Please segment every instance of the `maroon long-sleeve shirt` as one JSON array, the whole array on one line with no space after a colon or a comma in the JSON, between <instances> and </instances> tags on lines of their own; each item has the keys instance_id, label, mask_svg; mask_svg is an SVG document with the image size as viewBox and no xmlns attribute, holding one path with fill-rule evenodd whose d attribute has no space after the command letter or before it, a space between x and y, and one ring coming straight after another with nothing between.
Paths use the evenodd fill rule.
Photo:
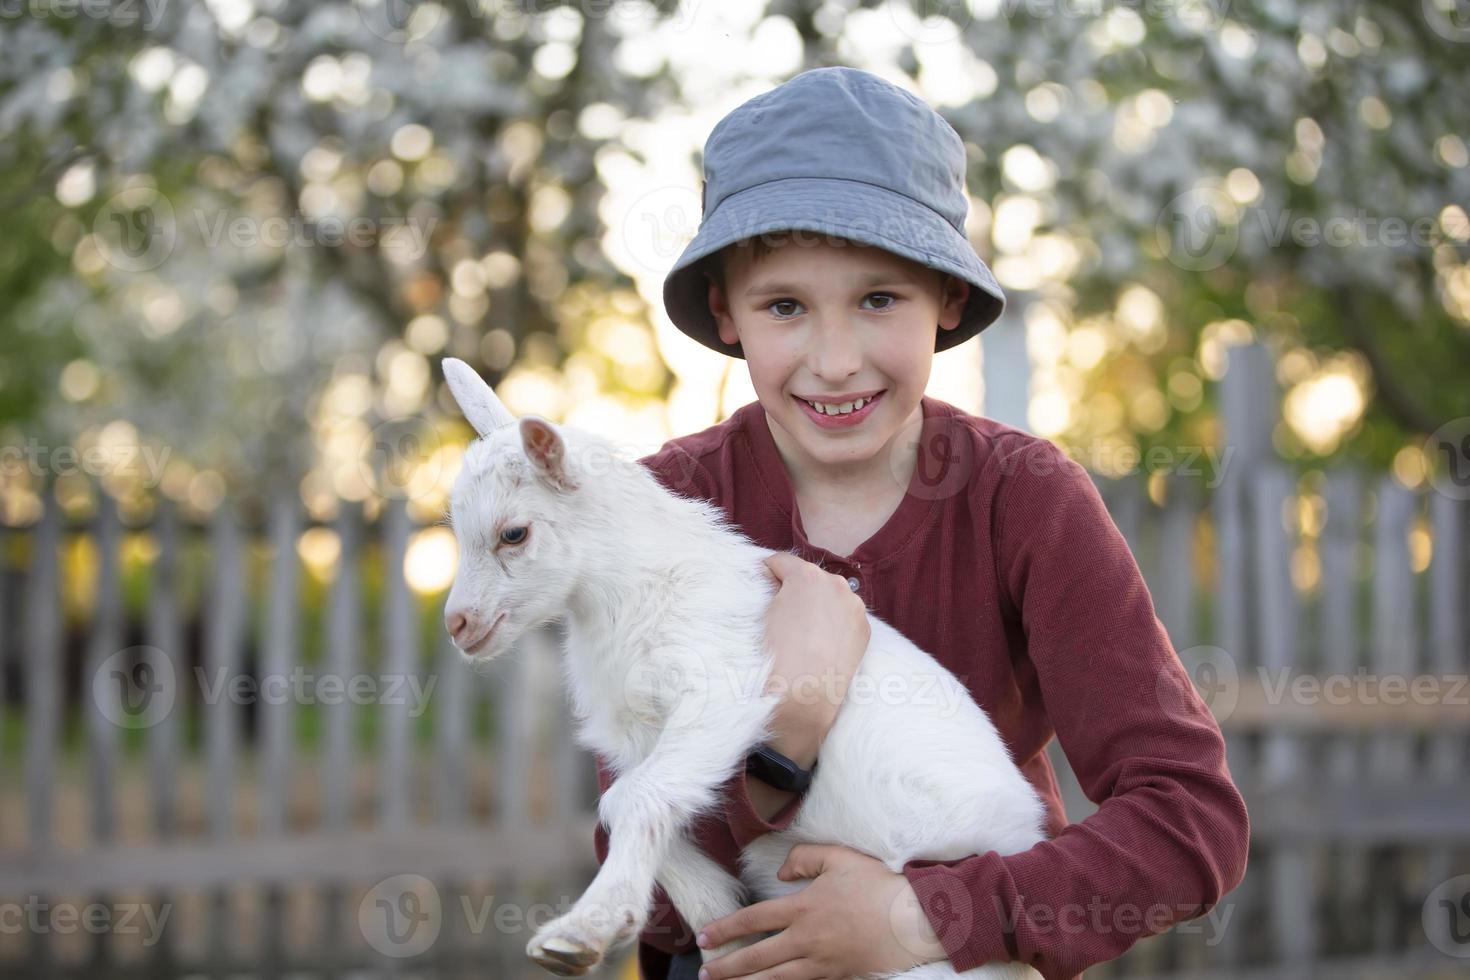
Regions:
<instances>
[{"instance_id":1,"label":"maroon long-sleeve shirt","mask_svg":"<svg viewBox=\"0 0 1470 980\"><path fill-rule=\"evenodd\" d=\"M758 401L744 406L721 424L671 441L641 462L674 492L715 502L754 542L774 550L789 550L851 580L870 610L953 671L994 722L1018 764L1047 804L1046 841L1006 858L990 852L952 861L910 860L903 871L957 971L996 961L1026 961L1050 980L1075 977L1087 966L1115 958L1141 938L1207 912L1244 877L1249 837L1247 810L1228 772L1222 736L1171 646L1133 557L1085 470L1050 442L925 396L918 460L907 494L886 523L849 556L837 555L807 541L787 472ZM768 821L755 812L741 772L723 784L719 807L696 820L695 837L705 851L735 875L738 853L753 839L791 824L803 800L798 795ZM692 933L659 887L650 921L639 940L639 968L645 980L665 980L671 953L695 948ZM1096 813L1069 826L1045 746L1055 734ZM599 823L594 838L599 863L607 858L608 834ZM598 758L601 789L612 777Z\"/></svg>"}]
</instances>

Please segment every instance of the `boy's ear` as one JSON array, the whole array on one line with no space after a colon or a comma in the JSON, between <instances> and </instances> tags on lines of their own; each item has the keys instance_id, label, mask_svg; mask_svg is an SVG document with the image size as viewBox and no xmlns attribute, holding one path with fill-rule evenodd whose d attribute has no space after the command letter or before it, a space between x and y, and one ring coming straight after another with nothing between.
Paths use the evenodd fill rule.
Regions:
<instances>
[{"instance_id":1,"label":"boy's ear","mask_svg":"<svg viewBox=\"0 0 1470 980\"><path fill-rule=\"evenodd\" d=\"M722 286L711 276L707 276L707 296L706 301L716 326L717 335L722 342L728 345L737 344L740 340L737 328L729 312L728 303Z\"/></svg>"},{"instance_id":2,"label":"boy's ear","mask_svg":"<svg viewBox=\"0 0 1470 980\"><path fill-rule=\"evenodd\" d=\"M566 442L551 422L536 415L525 415L520 420L520 430L524 452L538 475L559 489L566 490L576 489L577 484L571 479L567 466Z\"/></svg>"},{"instance_id":3,"label":"boy's ear","mask_svg":"<svg viewBox=\"0 0 1470 980\"><path fill-rule=\"evenodd\" d=\"M938 326L943 330L952 330L958 327L963 317L971 288L970 284L961 278L946 273L941 282L941 304Z\"/></svg>"},{"instance_id":4,"label":"boy's ear","mask_svg":"<svg viewBox=\"0 0 1470 980\"><path fill-rule=\"evenodd\" d=\"M515 416L504 406L487 383L465 362L456 358L445 358L442 363L445 376L454 397L465 417L481 436L487 436L497 429L516 421Z\"/></svg>"}]
</instances>

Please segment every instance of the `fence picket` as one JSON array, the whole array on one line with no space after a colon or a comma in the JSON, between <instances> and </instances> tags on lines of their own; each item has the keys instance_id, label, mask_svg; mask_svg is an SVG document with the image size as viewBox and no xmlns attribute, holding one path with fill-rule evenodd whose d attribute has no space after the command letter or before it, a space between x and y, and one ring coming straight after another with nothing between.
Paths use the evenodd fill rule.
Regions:
<instances>
[{"instance_id":1,"label":"fence picket","mask_svg":"<svg viewBox=\"0 0 1470 980\"><path fill-rule=\"evenodd\" d=\"M1376 486L1377 508L1374 541L1371 672L1380 678L1392 675L1407 677L1415 673L1417 641L1415 583L1406 541L1417 503L1416 496L1387 475ZM1382 953L1392 948L1399 924L1400 882L1407 869L1399 848L1380 848L1375 863L1377 883L1370 887L1373 950ZM1394 732L1380 732L1369 746L1368 765L1369 774L1385 781L1410 780L1414 771L1413 736Z\"/></svg>"},{"instance_id":2,"label":"fence picket","mask_svg":"<svg viewBox=\"0 0 1470 980\"><path fill-rule=\"evenodd\" d=\"M1430 495L1430 518L1433 551L1430 569L1430 656L1428 669L1437 674L1448 691L1453 677L1463 677L1470 668L1470 645L1467 641L1465 608L1466 586L1465 563L1465 531L1466 503L1448 495L1439 493ZM1464 733L1444 733L1432 739L1429 747L1428 776L1435 781L1449 784L1461 779L1467 763ZM1431 853L1427 869L1427 883L1431 888L1454 873L1454 852L1443 847Z\"/></svg>"},{"instance_id":3,"label":"fence picket","mask_svg":"<svg viewBox=\"0 0 1470 980\"><path fill-rule=\"evenodd\" d=\"M231 684L241 671L243 610L248 581L244 573L240 532L232 504L225 502L218 507L211 520L212 581L206 608L204 661L205 665L204 692L209 699L204 715L206 744L209 826L214 837L227 838L235 832L234 798L236 778L239 707L231 701Z\"/></svg>"},{"instance_id":4,"label":"fence picket","mask_svg":"<svg viewBox=\"0 0 1470 980\"><path fill-rule=\"evenodd\" d=\"M1218 488L1211 505L1214 528L1216 579L1212 642L1236 664L1237 671L1245 671L1247 619L1245 577L1245 541L1246 528L1241 481L1228 477ZM1254 759L1247 741L1232 730L1224 733L1228 765L1237 784L1250 784L1255 774ZM1243 928L1226 929L1218 946L1220 966L1234 967L1243 961L1247 952ZM1237 909L1236 918L1242 922L1254 907L1259 874L1252 874L1249 870L1233 894Z\"/></svg>"},{"instance_id":5,"label":"fence picket","mask_svg":"<svg viewBox=\"0 0 1470 980\"><path fill-rule=\"evenodd\" d=\"M147 644L172 690L168 695L174 697L172 708L147 729L154 832L160 840L174 837L178 827L178 780L181 716L189 708L181 696L188 666L178 599L180 532L176 508L172 501L162 498L156 506L154 532L158 551L152 567L148 605Z\"/></svg>"},{"instance_id":6,"label":"fence picket","mask_svg":"<svg viewBox=\"0 0 1470 980\"><path fill-rule=\"evenodd\" d=\"M298 596L300 564L295 545L302 529L296 494L289 486L273 494L267 532L270 548L267 599L264 610L260 667L263 678L288 678L300 661ZM261 835L272 838L286 831L292 779L294 703L290 697L263 698L259 708L260 753L259 780Z\"/></svg>"},{"instance_id":7,"label":"fence picket","mask_svg":"<svg viewBox=\"0 0 1470 980\"><path fill-rule=\"evenodd\" d=\"M1358 616L1359 609L1357 561L1362 530L1363 489L1360 474L1352 470L1338 469L1328 474L1325 489L1327 513L1320 543L1320 554L1322 579L1320 669L1326 673L1350 676L1360 667ZM1343 737L1332 740L1326 747L1325 765L1329 776L1340 782L1350 782L1358 772L1359 756L1354 739Z\"/></svg>"},{"instance_id":8,"label":"fence picket","mask_svg":"<svg viewBox=\"0 0 1470 980\"><path fill-rule=\"evenodd\" d=\"M1274 679L1284 673L1295 674L1300 670L1298 641L1299 615L1297 596L1290 574L1293 541L1287 536L1282 520L1283 510L1293 493L1290 477L1281 466L1274 464L1259 470L1252 487L1255 537L1253 544L1258 635L1253 646L1259 653L1259 667ZM1269 867L1272 921L1278 953L1287 963L1300 964L1312 959L1317 947L1313 898L1316 862L1313 854L1303 847L1282 845L1272 854ZM1285 731L1267 732L1259 772L1266 787L1291 786L1306 775L1306 757L1298 736Z\"/></svg>"},{"instance_id":9,"label":"fence picket","mask_svg":"<svg viewBox=\"0 0 1470 980\"><path fill-rule=\"evenodd\" d=\"M1219 386L1227 457L1230 461L1216 490L1211 507L1215 533L1217 575L1214 617L1214 640L1243 676L1258 662L1250 627L1253 615L1247 585L1251 523L1257 516L1249 508L1250 486L1247 476L1269 459L1272 416L1276 395L1269 355L1263 345L1256 343L1229 348L1229 366ZM1236 781L1249 786L1257 782L1257 761L1249 743L1237 734L1227 732L1225 738L1229 767ZM1258 913L1262 904L1262 875L1249 872L1232 895L1242 925ZM1221 965L1232 968L1248 958L1247 926L1226 930L1218 947Z\"/></svg>"},{"instance_id":10,"label":"fence picket","mask_svg":"<svg viewBox=\"0 0 1470 980\"><path fill-rule=\"evenodd\" d=\"M53 775L55 770L62 722L60 700L61 648L61 610L59 574L60 510L54 492L45 492L42 517L31 532L31 574L24 611L25 624L23 653L26 706L26 759L25 772L29 847L38 852L48 851L53 843Z\"/></svg>"},{"instance_id":11,"label":"fence picket","mask_svg":"<svg viewBox=\"0 0 1470 980\"><path fill-rule=\"evenodd\" d=\"M412 624L412 601L405 578L405 561L410 530L409 518L403 500L389 501L383 520L383 604L381 675L389 680L380 690L380 702L377 707L382 719L380 751L379 820L386 829L401 829L410 823L409 805L417 796L411 791L409 761L414 748L410 695L412 688L406 682L418 666L418 635Z\"/></svg>"},{"instance_id":12,"label":"fence picket","mask_svg":"<svg viewBox=\"0 0 1470 980\"><path fill-rule=\"evenodd\" d=\"M339 555L328 601L326 648L327 659L326 676L344 690L356 671L360 645L359 588L358 562L359 558L360 508L355 504L343 501L336 523L339 545ZM324 726L326 745L323 781L322 822L328 829L344 829L351 819L354 796L356 754L353 704L346 697L318 706Z\"/></svg>"},{"instance_id":13,"label":"fence picket","mask_svg":"<svg viewBox=\"0 0 1470 980\"><path fill-rule=\"evenodd\" d=\"M203 715L205 744L208 827L212 839L225 842L236 834L235 796L239 718L242 708L232 700L232 684L241 675L244 610L248 586L241 536L232 500L222 501L210 520L211 581L204 611L204 675L201 690L205 706ZM205 918L210 970L223 973L229 947L240 938L231 926L228 889L223 885L208 892Z\"/></svg>"},{"instance_id":14,"label":"fence picket","mask_svg":"<svg viewBox=\"0 0 1470 980\"><path fill-rule=\"evenodd\" d=\"M437 655L435 666L439 680L435 695L436 817L440 826L460 826L466 819L468 802L470 729L468 716L469 698L476 675L471 672L450 640L446 630L435 631Z\"/></svg>"},{"instance_id":15,"label":"fence picket","mask_svg":"<svg viewBox=\"0 0 1470 980\"><path fill-rule=\"evenodd\" d=\"M1326 517L1319 544L1322 586L1319 614L1319 670L1326 675L1352 677L1362 663L1358 564L1363 532L1363 480L1355 469L1337 468L1327 474L1325 487ZM1343 842L1329 848L1329 885L1325 896L1326 922L1339 944L1355 944L1363 932L1348 925L1362 907L1368 879L1368 856L1362 848ZM1349 785L1360 778L1362 761L1358 736L1344 733L1324 740L1322 770L1328 782Z\"/></svg>"},{"instance_id":16,"label":"fence picket","mask_svg":"<svg viewBox=\"0 0 1470 980\"><path fill-rule=\"evenodd\" d=\"M289 482L274 486L268 498L267 536L269 555L259 661L262 684L273 678L287 678L301 663L299 636L300 619L299 610L300 562L296 547L301 531L301 517L296 490ZM295 758L293 730L295 707L291 697L262 698L259 707L257 787L260 801L260 836L265 840L281 839L288 833ZM258 937L262 973L274 974L286 960L285 892L277 883L266 883L261 890L262 909Z\"/></svg>"},{"instance_id":17,"label":"fence picket","mask_svg":"<svg viewBox=\"0 0 1470 980\"><path fill-rule=\"evenodd\" d=\"M100 845L112 841L116 830L116 788L114 777L117 767L117 727L104 713L98 700L92 696L92 682L108 658L122 649L122 605L119 558L122 529L116 503L108 493L98 489L95 528L97 561L94 606L82 685L82 707L88 731L88 757L92 839Z\"/></svg>"}]
</instances>

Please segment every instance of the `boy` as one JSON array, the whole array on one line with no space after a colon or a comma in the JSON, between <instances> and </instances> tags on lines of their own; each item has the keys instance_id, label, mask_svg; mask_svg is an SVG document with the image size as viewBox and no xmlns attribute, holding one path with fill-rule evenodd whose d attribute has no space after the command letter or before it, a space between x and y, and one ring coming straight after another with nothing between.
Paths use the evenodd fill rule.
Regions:
<instances>
[{"instance_id":1,"label":"boy","mask_svg":"<svg viewBox=\"0 0 1470 980\"><path fill-rule=\"evenodd\" d=\"M870 73L841 67L807 71L722 118L705 145L704 222L664 283L669 316L682 330L712 348L747 360L758 400L709 430L673 440L642 462L672 490L717 502L757 543L780 552L767 562L781 584L766 623L776 682L788 684L758 775L736 774L722 787L722 810L699 819L692 831L702 848L734 875L745 843L790 824L801 804L801 776L813 766L867 641L867 608L955 672L993 721L1048 807L1047 840L1020 855L910 861L899 875L862 853L832 844L793 847L781 877L812 879L802 893L749 906L691 935L660 887L637 953L644 980L848 977L946 959L960 972L991 961L1019 961L1057 979L1117 956L1140 938L1209 911L1244 875L1249 829L1245 806L1228 773L1221 736L1169 643L1135 563L1085 471L1050 443L924 395L933 355L976 334L1000 315L1003 293L965 237L964 147L957 133L925 103ZM1045 747L1055 733L1098 813L1068 826ZM744 936L761 940L700 965L701 953ZM597 858L606 859L608 833L597 826ZM610 776L598 759L602 790Z\"/></svg>"}]
</instances>

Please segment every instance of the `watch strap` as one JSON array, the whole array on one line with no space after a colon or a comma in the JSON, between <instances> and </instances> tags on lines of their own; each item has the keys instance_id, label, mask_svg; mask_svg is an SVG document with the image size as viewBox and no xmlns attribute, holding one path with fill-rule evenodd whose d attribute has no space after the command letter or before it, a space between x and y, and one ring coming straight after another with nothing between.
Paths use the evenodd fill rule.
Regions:
<instances>
[{"instance_id":1,"label":"watch strap","mask_svg":"<svg viewBox=\"0 0 1470 980\"><path fill-rule=\"evenodd\" d=\"M815 761L811 770L803 769L792 760L765 744L761 744L747 756L746 773L754 776L772 787L786 792L803 793L810 785L816 766Z\"/></svg>"}]
</instances>

